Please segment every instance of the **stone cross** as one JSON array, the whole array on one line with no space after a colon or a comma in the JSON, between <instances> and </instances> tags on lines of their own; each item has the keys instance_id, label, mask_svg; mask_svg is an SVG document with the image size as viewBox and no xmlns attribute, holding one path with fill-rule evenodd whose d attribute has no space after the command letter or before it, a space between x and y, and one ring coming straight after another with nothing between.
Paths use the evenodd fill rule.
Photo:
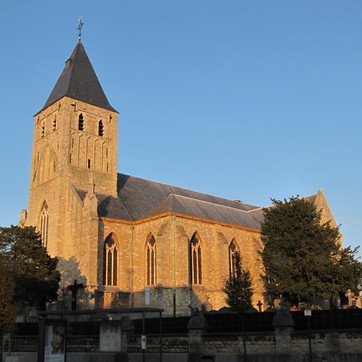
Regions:
<instances>
[{"instance_id":1,"label":"stone cross","mask_svg":"<svg viewBox=\"0 0 362 362\"><path fill-rule=\"evenodd\" d=\"M72 293L72 297L71 308L72 310L76 310L77 300L77 294L78 290L85 287L82 283L78 283L78 285L76 280L74 280L74 284L73 285L69 285L68 288Z\"/></svg>"},{"instance_id":2,"label":"stone cross","mask_svg":"<svg viewBox=\"0 0 362 362\"><path fill-rule=\"evenodd\" d=\"M259 299L257 304L259 312L262 312L262 308L263 304Z\"/></svg>"}]
</instances>

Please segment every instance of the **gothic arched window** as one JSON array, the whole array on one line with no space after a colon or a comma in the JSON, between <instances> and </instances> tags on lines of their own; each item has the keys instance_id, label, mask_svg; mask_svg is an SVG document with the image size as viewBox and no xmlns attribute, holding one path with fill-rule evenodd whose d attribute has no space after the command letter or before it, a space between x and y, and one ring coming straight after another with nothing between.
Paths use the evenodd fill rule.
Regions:
<instances>
[{"instance_id":1,"label":"gothic arched window","mask_svg":"<svg viewBox=\"0 0 362 362\"><path fill-rule=\"evenodd\" d=\"M235 276L236 270L236 261L235 256L238 251L239 253L239 249L235 241L235 239L233 239L230 244L229 247L229 272L230 276Z\"/></svg>"},{"instance_id":2,"label":"gothic arched window","mask_svg":"<svg viewBox=\"0 0 362 362\"><path fill-rule=\"evenodd\" d=\"M41 212L40 217L40 232L43 246L46 248L48 244L48 229L49 221L48 210L48 206L46 202L44 202Z\"/></svg>"},{"instance_id":3,"label":"gothic arched window","mask_svg":"<svg viewBox=\"0 0 362 362\"><path fill-rule=\"evenodd\" d=\"M84 129L84 119L82 114L80 114L78 120L78 130L83 131Z\"/></svg>"},{"instance_id":4,"label":"gothic arched window","mask_svg":"<svg viewBox=\"0 0 362 362\"><path fill-rule=\"evenodd\" d=\"M116 242L114 237L111 233L107 238L104 244L103 272L103 285L116 286L117 284L117 279L118 259L118 255Z\"/></svg>"},{"instance_id":5,"label":"gothic arched window","mask_svg":"<svg viewBox=\"0 0 362 362\"><path fill-rule=\"evenodd\" d=\"M102 120L100 120L98 126L98 136L103 136L104 134L104 128Z\"/></svg>"},{"instance_id":6,"label":"gothic arched window","mask_svg":"<svg viewBox=\"0 0 362 362\"><path fill-rule=\"evenodd\" d=\"M202 284L202 259L201 250L202 250L199 236L198 236L196 232L192 237L190 244L190 280L191 284Z\"/></svg>"},{"instance_id":7,"label":"gothic arched window","mask_svg":"<svg viewBox=\"0 0 362 362\"><path fill-rule=\"evenodd\" d=\"M146 255L147 261L146 259L147 269L147 285L155 285L156 283L156 241L153 235L151 234L150 234L147 240L146 247Z\"/></svg>"}]
</instances>

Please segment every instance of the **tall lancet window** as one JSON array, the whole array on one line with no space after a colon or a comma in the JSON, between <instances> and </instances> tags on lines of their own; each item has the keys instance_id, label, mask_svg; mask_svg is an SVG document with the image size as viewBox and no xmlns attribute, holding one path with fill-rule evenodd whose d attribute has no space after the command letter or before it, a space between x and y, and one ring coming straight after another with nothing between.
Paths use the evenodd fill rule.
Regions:
<instances>
[{"instance_id":1,"label":"tall lancet window","mask_svg":"<svg viewBox=\"0 0 362 362\"><path fill-rule=\"evenodd\" d=\"M82 114L80 114L78 120L78 130L83 131L84 129L84 119Z\"/></svg>"},{"instance_id":2,"label":"tall lancet window","mask_svg":"<svg viewBox=\"0 0 362 362\"><path fill-rule=\"evenodd\" d=\"M42 243L45 248L48 246L48 233L49 221L48 210L48 206L46 202L44 202L41 212L40 217L40 232L42 240Z\"/></svg>"},{"instance_id":3,"label":"tall lancet window","mask_svg":"<svg viewBox=\"0 0 362 362\"><path fill-rule=\"evenodd\" d=\"M98 126L98 134L99 136L103 136L104 134L104 128L102 120L100 120Z\"/></svg>"},{"instance_id":4,"label":"tall lancet window","mask_svg":"<svg viewBox=\"0 0 362 362\"><path fill-rule=\"evenodd\" d=\"M202 284L202 258L201 251L202 251L200 239L197 233L195 233L192 237L190 244L190 280L191 284Z\"/></svg>"},{"instance_id":5,"label":"tall lancet window","mask_svg":"<svg viewBox=\"0 0 362 362\"><path fill-rule=\"evenodd\" d=\"M230 276L235 276L236 270L236 258L235 256L238 251L239 253L239 249L235 241L235 239L233 239L230 244L229 247L229 272Z\"/></svg>"},{"instance_id":6,"label":"tall lancet window","mask_svg":"<svg viewBox=\"0 0 362 362\"><path fill-rule=\"evenodd\" d=\"M147 285L155 285L156 283L156 241L153 235L151 233L148 237L146 245L146 255L147 261L146 259L147 269Z\"/></svg>"},{"instance_id":7,"label":"tall lancet window","mask_svg":"<svg viewBox=\"0 0 362 362\"><path fill-rule=\"evenodd\" d=\"M103 284L110 286L116 286L117 284L118 257L117 244L113 235L114 234L110 234L107 238L104 245L103 271Z\"/></svg>"}]
</instances>

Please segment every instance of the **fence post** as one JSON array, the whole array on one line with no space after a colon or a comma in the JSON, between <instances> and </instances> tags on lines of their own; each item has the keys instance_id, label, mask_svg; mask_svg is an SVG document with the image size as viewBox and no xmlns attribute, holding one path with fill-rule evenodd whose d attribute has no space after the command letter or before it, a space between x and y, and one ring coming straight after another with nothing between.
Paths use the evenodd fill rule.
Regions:
<instances>
[{"instance_id":1,"label":"fence post","mask_svg":"<svg viewBox=\"0 0 362 362\"><path fill-rule=\"evenodd\" d=\"M192 315L188 323L187 327L189 331L189 347L188 362L196 362L200 361L201 355L203 351L203 336L208 327L208 324L206 319L201 312L197 312Z\"/></svg>"},{"instance_id":2,"label":"fence post","mask_svg":"<svg viewBox=\"0 0 362 362\"><path fill-rule=\"evenodd\" d=\"M294 322L291 313L286 309L280 309L275 315L273 319L273 327L275 327L275 353L291 353L291 333L293 332L295 323Z\"/></svg>"},{"instance_id":3,"label":"fence post","mask_svg":"<svg viewBox=\"0 0 362 362\"><path fill-rule=\"evenodd\" d=\"M115 357L115 361L118 362L128 362L129 360L128 352L127 347L127 341L129 332L134 331L134 325L132 320L128 317L122 317L121 320L121 352L116 353Z\"/></svg>"}]
</instances>

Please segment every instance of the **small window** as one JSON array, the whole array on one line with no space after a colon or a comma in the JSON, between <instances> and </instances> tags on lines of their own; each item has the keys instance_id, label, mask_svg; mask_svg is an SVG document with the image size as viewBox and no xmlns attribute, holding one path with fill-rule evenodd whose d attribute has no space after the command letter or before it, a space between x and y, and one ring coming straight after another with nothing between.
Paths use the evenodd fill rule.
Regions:
<instances>
[{"instance_id":1,"label":"small window","mask_svg":"<svg viewBox=\"0 0 362 362\"><path fill-rule=\"evenodd\" d=\"M88 161L87 166L89 170L91 167L91 161L89 158Z\"/></svg>"},{"instance_id":2,"label":"small window","mask_svg":"<svg viewBox=\"0 0 362 362\"><path fill-rule=\"evenodd\" d=\"M98 134L99 136L103 136L104 134L104 128L102 120L99 121L98 130Z\"/></svg>"},{"instance_id":3,"label":"small window","mask_svg":"<svg viewBox=\"0 0 362 362\"><path fill-rule=\"evenodd\" d=\"M53 131L56 131L57 127L57 120L55 115L53 122Z\"/></svg>"},{"instance_id":4,"label":"small window","mask_svg":"<svg viewBox=\"0 0 362 362\"><path fill-rule=\"evenodd\" d=\"M43 138L45 135L45 123L42 123L41 132L41 137Z\"/></svg>"},{"instance_id":5,"label":"small window","mask_svg":"<svg viewBox=\"0 0 362 362\"><path fill-rule=\"evenodd\" d=\"M81 114L79 115L78 124L78 130L83 131L84 129L84 122L83 115Z\"/></svg>"},{"instance_id":6,"label":"small window","mask_svg":"<svg viewBox=\"0 0 362 362\"><path fill-rule=\"evenodd\" d=\"M65 63L65 65L63 71L65 71L69 69L71 64L71 59L68 59Z\"/></svg>"}]
</instances>

